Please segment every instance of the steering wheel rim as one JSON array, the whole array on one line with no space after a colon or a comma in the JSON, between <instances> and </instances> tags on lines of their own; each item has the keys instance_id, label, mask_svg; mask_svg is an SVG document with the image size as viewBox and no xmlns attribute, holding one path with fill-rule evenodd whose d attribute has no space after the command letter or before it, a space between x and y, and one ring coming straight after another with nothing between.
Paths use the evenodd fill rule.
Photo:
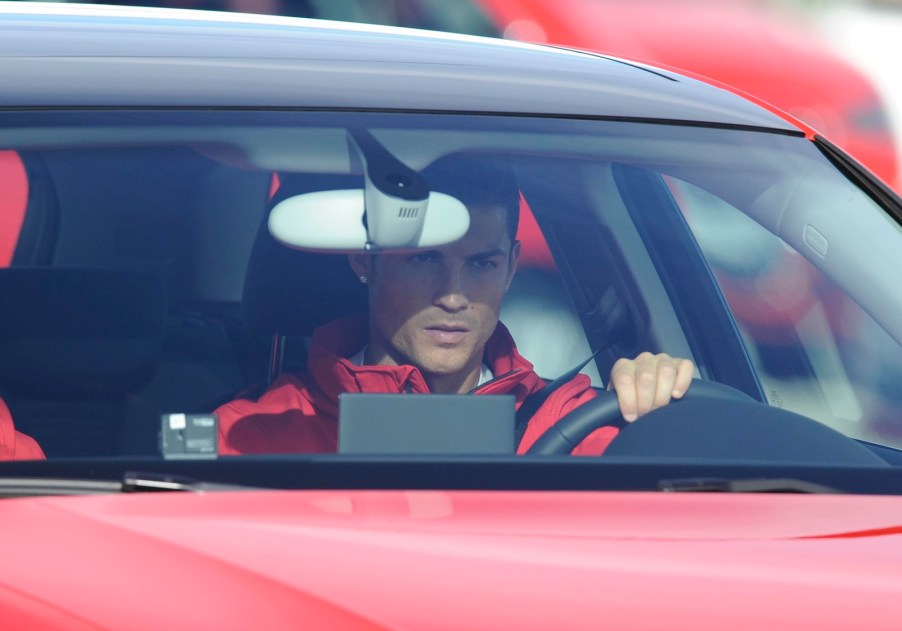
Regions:
<instances>
[{"instance_id":1,"label":"steering wheel rim","mask_svg":"<svg viewBox=\"0 0 902 631\"><path fill-rule=\"evenodd\" d=\"M603 427L624 427L629 424L621 417L616 391L605 391L595 398L570 412L545 431L527 451L526 455L567 455L590 434ZM681 401L703 399L731 400L748 402L755 401L751 397L736 389L717 382L694 379L683 397L672 402L677 404Z\"/></svg>"},{"instance_id":2,"label":"steering wheel rim","mask_svg":"<svg viewBox=\"0 0 902 631\"><path fill-rule=\"evenodd\" d=\"M645 415L638 423L627 423L621 419L615 393L606 393L571 412L539 438L527 453L550 455L568 454L591 433L600 427L617 426L624 428L605 450L603 457L639 457L647 460L680 459L695 462L735 462L829 466L846 465L850 466L885 467L891 466L863 444L820 422L788 410L763 404L735 389L715 382L694 380L684 397Z\"/></svg>"}]
</instances>

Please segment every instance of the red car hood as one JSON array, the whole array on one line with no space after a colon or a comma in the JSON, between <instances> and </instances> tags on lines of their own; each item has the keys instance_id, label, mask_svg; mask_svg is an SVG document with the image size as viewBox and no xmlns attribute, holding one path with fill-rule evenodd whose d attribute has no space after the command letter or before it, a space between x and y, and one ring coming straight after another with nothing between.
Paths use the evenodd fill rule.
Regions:
<instances>
[{"instance_id":1,"label":"red car hood","mask_svg":"<svg viewBox=\"0 0 902 631\"><path fill-rule=\"evenodd\" d=\"M376 492L300 491L130 495L8 500L0 501L0 617L4 629L316 628L469 629L691 628L695 629L784 628L899 628L902 606L902 497L788 495L514 492Z\"/></svg>"}]
</instances>

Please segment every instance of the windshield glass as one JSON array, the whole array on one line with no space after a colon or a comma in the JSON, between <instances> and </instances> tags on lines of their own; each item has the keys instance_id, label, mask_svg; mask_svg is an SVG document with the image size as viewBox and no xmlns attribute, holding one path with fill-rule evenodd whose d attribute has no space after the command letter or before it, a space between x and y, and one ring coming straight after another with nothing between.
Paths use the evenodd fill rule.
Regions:
<instances>
[{"instance_id":1,"label":"windshield glass","mask_svg":"<svg viewBox=\"0 0 902 631\"><path fill-rule=\"evenodd\" d=\"M0 199L9 254L0 282L8 308L0 318L0 384L8 412L2 428L23 453L49 458L152 457L195 458L249 454L412 454L427 462L434 454L512 456L567 413L604 394L616 362L650 353L688 360L692 378L731 387L740 408L692 413L716 425L720 416L763 417L780 425L791 411L857 440L901 448L902 289L889 271L902 267L902 236L897 223L805 137L770 132L642 122L423 114L256 111L51 111L0 115ZM271 209L322 191L355 191L367 204L366 231L375 223L372 170L390 158L419 182L462 203L471 216L468 236L451 244L411 250L312 251L293 249L273 237L268 224ZM584 433L601 459L619 440L605 413L595 413ZM565 382L521 419L516 412L531 395L562 375ZM310 211L328 226L344 226L327 201ZM361 129L372 136L380 158L355 147ZM430 197L425 216L441 228L441 206ZM376 400L347 395L401 394ZM441 397L435 392L498 395ZM651 414L628 427L652 426ZM776 459L805 462L791 452Z\"/></svg>"}]
</instances>

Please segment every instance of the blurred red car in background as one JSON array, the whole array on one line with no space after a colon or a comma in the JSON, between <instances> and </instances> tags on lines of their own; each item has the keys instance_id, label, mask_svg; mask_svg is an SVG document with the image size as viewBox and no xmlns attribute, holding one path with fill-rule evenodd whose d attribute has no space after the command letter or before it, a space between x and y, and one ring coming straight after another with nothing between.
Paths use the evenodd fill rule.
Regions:
<instances>
[{"instance_id":1,"label":"blurred red car in background","mask_svg":"<svg viewBox=\"0 0 902 631\"><path fill-rule=\"evenodd\" d=\"M900 184L896 151L893 144L889 117L876 89L864 75L834 53L799 21L760 2L741 0L583 0L480 0L506 38L590 49L657 65L665 65L702 75L757 97L800 119L849 152L889 184L898 188Z\"/></svg>"}]
</instances>

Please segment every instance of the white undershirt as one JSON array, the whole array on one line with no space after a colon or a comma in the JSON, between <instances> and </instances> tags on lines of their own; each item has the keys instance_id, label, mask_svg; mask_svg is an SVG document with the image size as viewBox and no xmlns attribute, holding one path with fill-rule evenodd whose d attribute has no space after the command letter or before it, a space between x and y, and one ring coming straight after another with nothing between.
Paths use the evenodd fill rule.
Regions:
<instances>
[{"instance_id":1,"label":"white undershirt","mask_svg":"<svg viewBox=\"0 0 902 631\"><path fill-rule=\"evenodd\" d=\"M476 386L477 387L481 386L494 378L494 375L489 366L483 362L481 366L479 380ZM361 350L349 358L349 361L353 364L359 366L363 366L365 353L367 346L364 346Z\"/></svg>"}]
</instances>

